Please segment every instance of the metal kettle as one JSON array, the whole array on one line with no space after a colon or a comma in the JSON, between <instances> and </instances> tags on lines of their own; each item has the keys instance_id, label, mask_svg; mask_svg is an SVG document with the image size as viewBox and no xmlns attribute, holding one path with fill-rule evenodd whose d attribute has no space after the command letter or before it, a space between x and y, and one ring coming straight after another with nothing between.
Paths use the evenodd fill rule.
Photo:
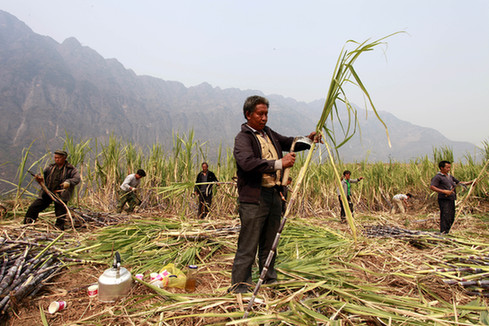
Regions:
<instances>
[{"instance_id":1,"label":"metal kettle","mask_svg":"<svg viewBox=\"0 0 489 326\"><path fill-rule=\"evenodd\" d=\"M98 279L99 288L98 293L99 301L104 302L112 302L127 295L131 289L132 285L132 280L131 273L125 268L121 266L121 258L119 253L115 251L113 266L105 271Z\"/></svg>"}]
</instances>

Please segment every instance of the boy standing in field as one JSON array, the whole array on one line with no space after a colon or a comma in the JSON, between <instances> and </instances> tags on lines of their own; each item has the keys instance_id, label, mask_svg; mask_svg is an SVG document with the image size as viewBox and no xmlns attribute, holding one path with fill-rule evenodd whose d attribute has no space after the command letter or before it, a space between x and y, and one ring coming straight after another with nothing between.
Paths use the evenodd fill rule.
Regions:
<instances>
[{"instance_id":1,"label":"boy standing in field","mask_svg":"<svg viewBox=\"0 0 489 326\"><path fill-rule=\"evenodd\" d=\"M343 171L343 176L341 180L341 185L347 198L347 201L351 212L353 213L353 204L351 200L351 184L353 183L357 183L363 179L363 177L360 177L356 179L351 179L351 171L347 170ZM340 206L341 212L340 210L341 223L345 223L346 219L346 213L342 201L340 189L338 188L337 190L339 202L340 202Z\"/></svg>"}]
</instances>

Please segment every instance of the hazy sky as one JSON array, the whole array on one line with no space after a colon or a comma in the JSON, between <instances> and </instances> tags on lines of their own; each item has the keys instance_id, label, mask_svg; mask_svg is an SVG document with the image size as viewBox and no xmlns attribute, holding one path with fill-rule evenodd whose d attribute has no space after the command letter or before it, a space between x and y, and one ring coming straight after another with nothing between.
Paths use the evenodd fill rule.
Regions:
<instances>
[{"instance_id":1,"label":"hazy sky","mask_svg":"<svg viewBox=\"0 0 489 326\"><path fill-rule=\"evenodd\" d=\"M423 126L435 128L452 140L472 142L476 144L489 138L489 0L419 0L407 1L377 0L325 1L253 0L242 1L234 0L145 0L0 0L0 9L9 12L24 22L37 33L49 36L60 42L69 37L76 37L82 44L90 47L106 58L116 58L126 67L140 74L150 75L167 80L180 81L188 87L207 82L216 87L260 90L266 94L278 94L307 102L325 97L339 53L347 40L364 41L368 39L374 40L398 31L407 32L389 38L386 46L362 55L357 63L356 69L372 96L378 110L391 112L399 118ZM363 100L355 94L350 99L363 106Z\"/></svg>"}]
</instances>

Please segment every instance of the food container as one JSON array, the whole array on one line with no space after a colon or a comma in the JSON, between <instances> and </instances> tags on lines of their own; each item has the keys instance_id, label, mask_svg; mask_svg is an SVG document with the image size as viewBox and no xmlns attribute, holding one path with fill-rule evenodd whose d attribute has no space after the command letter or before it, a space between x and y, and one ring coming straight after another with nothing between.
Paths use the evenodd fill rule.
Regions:
<instances>
[{"instance_id":1,"label":"food container","mask_svg":"<svg viewBox=\"0 0 489 326\"><path fill-rule=\"evenodd\" d=\"M87 291L89 296L90 297L94 297L98 295L98 284L94 284L94 285L89 286Z\"/></svg>"},{"instance_id":2,"label":"food container","mask_svg":"<svg viewBox=\"0 0 489 326\"><path fill-rule=\"evenodd\" d=\"M48 308L48 312L51 314L53 314L66 308L66 302L64 301L55 301L51 303Z\"/></svg>"}]
</instances>

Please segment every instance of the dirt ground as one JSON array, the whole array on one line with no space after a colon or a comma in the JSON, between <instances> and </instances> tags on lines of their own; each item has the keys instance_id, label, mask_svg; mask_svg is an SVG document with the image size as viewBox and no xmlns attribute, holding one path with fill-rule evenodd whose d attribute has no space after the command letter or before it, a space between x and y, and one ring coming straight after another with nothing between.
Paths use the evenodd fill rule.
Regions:
<instances>
[{"instance_id":1,"label":"dirt ground","mask_svg":"<svg viewBox=\"0 0 489 326\"><path fill-rule=\"evenodd\" d=\"M56 277L46 284L43 290L33 299L18 306L14 306L13 312L7 320L0 321L0 325L11 326L34 326L42 325L40 309L44 310L49 326L80 324L94 325L83 320L90 319L99 314L104 314L108 312L109 315L122 306L126 306L138 298L155 294L152 290L141 284L134 282L131 292L124 298L111 303L100 302L97 297L89 297L88 292L88 285L97 284L98 278L109 266L95 265L77 265L64 270ZM214 266L206 266L215 272L212 277L208 276L202 276L194 294L205 293L221 293L224 295L230 280L219 273L223 267L218 264ZM64 310L51 314L47 311L49 306L53 301L64 301L68 304ZM133 321L120 317L115 316L103 325L134 325ZM148 306L161 302L161 298L155 298L144 303L141 307ZM186 293L184 289L172 288L166 288L167 291L175 293ZM150 320L142 324L137 325L155 325ZM145 275L144 280L149 282L149 275Z\"/></svg>"},{"instance_id":2,"label":"dirt ground","mask_svg":"<svg viewBox=\"0 0 489 326\"><path fill-rule=\"evenodd\" d=\"M76 265L65 269L48 283L36 298L13 307L13 311L7 319L0 319L0 325L17 326L42 325L40 309L44 310L49 325L92 324L88 320L97 315L113 313L115 307L127 305L128 301L121 300L114 303L102 303L95 297L89 297L87 290L88 286L97 282L98 278L108 266L94 265ZM415 203L406 214L400 214L392 215L387 212L371 215L367 220L363 220L361 224L378 223L387 223L414 230L438 230L438 211L432 207L423 207ZM410 244L399 241L382 248L383 252L358 258L356 262L368 268L384 272L395 269L396 262L401 259L409 259L414 269L424 264L416 253L419 249ZM213 277L206 277L199 285L196 293L216 293L224 295L230 280L222 271L231 269L231 258L225 257L221 263L217 263L213 266L206 266L212 271L216 271ZM404 295L415 289L416 285L396 276L381 279L366 273L358 273L357 277L367 282L383 284L390 288L390 294ZM449 301L456 296L461 303L466 303L470 298L464 295L461 288L446 286L438 277L427 276L420 280L424 284L432 286L436 295ZM476 218L463 216L454 224L454 233L457 229L470 228L477 232L489 233L487 224ZM348 225L340 223L338 216L317 212L313 218L340 232L348 232ZM151 294L151 290L140 284L135 283L131 292L128 296L128 300ZM52 314L48 314L48 305L54 301L67 301L67 307L62 311ZM126 319L122 316L115 316L104 325L134 325L134 321ZM475 213L487 214L489 206L486 201L482 205L473 209ZM149 306L156 302L160 302L162 298L156 298L143 303ZM154 325L157 320L145 320L141 325ZM184 293L179 289L170 289L177 293ZM359 216L364 215L360 211Z\"/></svg>"}]
</instances>

